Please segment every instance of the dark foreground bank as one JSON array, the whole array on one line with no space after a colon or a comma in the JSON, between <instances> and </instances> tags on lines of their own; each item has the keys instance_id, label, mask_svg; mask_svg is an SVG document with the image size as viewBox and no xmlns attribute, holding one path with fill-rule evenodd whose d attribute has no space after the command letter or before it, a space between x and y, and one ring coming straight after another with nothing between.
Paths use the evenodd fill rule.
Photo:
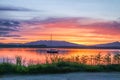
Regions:
<instances>
[{"instance_id":1,"label":"dark foreground bank","mask_svg":"<svg viewBox=\"0 0 120 80\"><path fill-rule=\"evenodd\" d=\"M92 65L82 64L74 62L62 62L64 61L60 62L51 63L41 64L29 65L27 66L14 64L8 63L1 63L0 66L0 74L41 74L56 73L61 73L76 72L120 72L120 64L116 64L102 65Z\"/></svg>"}]
</instances>

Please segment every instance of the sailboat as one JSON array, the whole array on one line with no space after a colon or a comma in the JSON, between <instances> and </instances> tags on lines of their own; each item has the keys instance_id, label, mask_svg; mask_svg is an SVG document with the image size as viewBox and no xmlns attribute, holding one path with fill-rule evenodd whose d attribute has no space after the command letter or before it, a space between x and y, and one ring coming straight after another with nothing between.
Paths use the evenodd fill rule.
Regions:
<instances>
[{"instance_id":1,"label":"sailboat","mask_svg":"<svg viewBox=\"0 0 120 80\"><path fill-rule=\"evenodd\" d=\"M49 49L51 50L47 50L47 53L58 53L58 50L54 49Z\"/></svg>"},{"instance_id":2,"label":"sailboat","mask_svg":"<svg viewBox=\"0 0 120 80\"><path fill-rule=\"evenodd\" d=\"M56 49L50 48L52 49L47 50L47 53L56 53L60 52ZM51 47L53 43L52 42L52 33L51 36Z\"/></svg>"}]
</instances>

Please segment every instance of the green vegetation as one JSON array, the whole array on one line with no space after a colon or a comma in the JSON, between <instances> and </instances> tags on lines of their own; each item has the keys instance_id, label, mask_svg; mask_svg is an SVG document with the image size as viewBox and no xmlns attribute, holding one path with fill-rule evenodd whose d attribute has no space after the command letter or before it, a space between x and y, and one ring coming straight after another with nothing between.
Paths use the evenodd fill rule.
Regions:
<instances>
[{"instance_id":1,"label":"green vegetation","mask_svg":"<svg viewBox=\"0 0 120 80\"><path fill-rule=\"evenodd\" d=\"M1 63L0 66L0 74L42 74L55 73L59 73L76 72L120 72L120 54L110 55L112 54L107 54L103 56L99 53L98 55L94 56L91 55L90 57L86 56L84 56L78 57L80 56L68 58L60 57L56 55L55 55L51 57L50 56L50 60L46 59L46 63L42 64L38 63L39 64L33 64L33 63L26 65L25 66L22 62L22 57L19 56L15 57L16 61L16 63L14 63L14 64L8 61L6 62Z\"/></svg>"}]
</instances>

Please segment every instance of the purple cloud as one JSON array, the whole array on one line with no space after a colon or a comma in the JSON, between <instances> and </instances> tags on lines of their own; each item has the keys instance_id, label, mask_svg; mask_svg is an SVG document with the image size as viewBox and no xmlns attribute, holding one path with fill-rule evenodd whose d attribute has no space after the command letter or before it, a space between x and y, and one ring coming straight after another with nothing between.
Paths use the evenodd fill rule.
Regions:
<instances>
[{"instance_id":1,"label":"purple cloud","mask_svg":"<svg viewBox=\"0 0 120 80\"><path fill-rule=\"evenodd\" d=\"M10 20L6 20L0 19L0 37L8 37L9 33L15 31L19 31L20 23L19 21Z\"/></svg>"},{"instance_id":2,"label":"purple cloud","mask_svg":"<svg viewBox=\"0 0 120 80\"><path fill-rule=\"evenodd\" d=\"M18 7L6 6L0 6L0 11L32 11L32 10L24 8Z\"/></svg>"}]
</instances>

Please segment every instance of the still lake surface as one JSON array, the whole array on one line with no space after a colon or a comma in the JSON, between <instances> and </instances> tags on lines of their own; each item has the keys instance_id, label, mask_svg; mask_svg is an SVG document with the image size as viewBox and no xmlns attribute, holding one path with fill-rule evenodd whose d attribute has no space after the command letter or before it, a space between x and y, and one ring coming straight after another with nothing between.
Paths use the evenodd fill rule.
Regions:
<instances>
[{"instance_id":1,"label":"still lake surface","mask_svg":"<svg viewBox=\"0 0 120 80\"><path fill-rule=\"evenodd\" d=\"M37 60L38 61L42 63L43 63L47 60L45 59L48 58L53 55L61 56L67 58L71 57L80 56L86 55L87 56L96 55L100 53L101 55L105 55L109 53L112 54L120 53L120 49L75 49L69 48L71 49L66 48L68 49L61 48L57 48L59 51L59 53L53 54L47 53L46 50L50 49L48 48L0 48L0 60L2 63L3 59L3 58L7 58L11 61L14 62L16 56L21 56L23 60L28 61L34 61L34 64Z\"/></svg>"}]
</instances>

